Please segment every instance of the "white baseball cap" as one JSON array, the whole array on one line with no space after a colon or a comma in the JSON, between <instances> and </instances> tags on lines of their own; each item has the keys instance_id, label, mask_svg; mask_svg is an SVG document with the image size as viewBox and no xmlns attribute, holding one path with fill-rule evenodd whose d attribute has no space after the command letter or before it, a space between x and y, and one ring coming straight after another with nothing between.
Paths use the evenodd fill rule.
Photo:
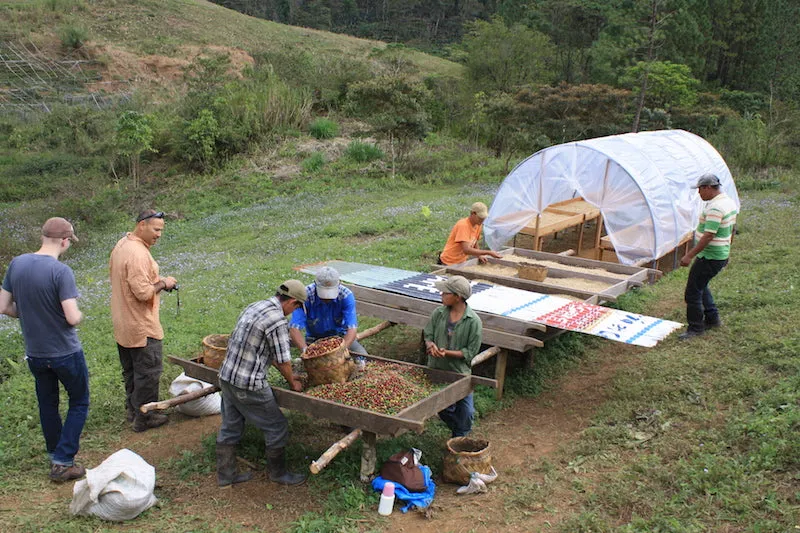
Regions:
<instances>
[{"instance_id":1,"label":"white baseball cap","mask_svg":"<svg viewBox=\"0 0 800 533\"><path fill-rule=\"evenodd\" d=\"M335 299L338 295L340 278L339 274L333 267L325 266L317 272L315 281L317 294L320 299Z\"/></svg>"}]
</instances>

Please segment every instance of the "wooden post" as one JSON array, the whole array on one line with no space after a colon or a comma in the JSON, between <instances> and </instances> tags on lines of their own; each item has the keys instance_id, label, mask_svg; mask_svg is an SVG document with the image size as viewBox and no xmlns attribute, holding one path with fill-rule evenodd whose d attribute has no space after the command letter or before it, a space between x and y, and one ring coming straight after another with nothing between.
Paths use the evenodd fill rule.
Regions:
<instances>
[{"instance_id":1,"label":"wooden post","mask_svg":"<svg viewBox=\"0 0 800 533\"><path fill-rule=\"evenodd\" d=\"M507 350L500 350L497 356L495 371L495 379L497 380L496 399L501 400L503 396L503 393L507 360Z\"/></svg>"},{"instance_id":2,"label":"wooden post","mask_svg":"<svg viewBox=\"0 0 800 533\"><path fill-rule=\"evenodd\" d=\"M383 330L395 325L395 323L389 321L385 321L371 328L369 328L357 334L357 340L361 340L376 334Z\"/></svg>"},{"instance_id":3,"label":"wooden post","mask_svg":"<svg viewBox=\"0 0 800 533\"><path fill-rule=\"evenodd\" d=\"M342 451L351 445L356 439L360 437L362 433L362 429L356 429L335 443L327 450L322 454L318 460L312 462L310 466L310 470L313 474L317 474L330 463L331 460Z\"/></svg>"},{"instance_id":4,"label":"wooden post","mask_svg":"<svg viewBox=\"0 0 800 533\"><path fill-rule=\"evenodd\" d=\"M213 386L189 393L183 394L171 399L157 402L152 402L144 404L140 407L140 412L145 413L155 410L162 410L194 400L211 394L220 391L219 387Z\"/></svg>"},{"instance_id":5,"label":"wooden post","mask_svg":"<svg viewBox=\"0 0 800 533\"><path fill-rule=\"evenodd\" d=\"M362 482L366 483L370 481L375 471L377 459L376 442L377 435L373 432L363 431L362 435L363 439L363 444L361 461L360 478Z\"/></svg>"}]
</instances>

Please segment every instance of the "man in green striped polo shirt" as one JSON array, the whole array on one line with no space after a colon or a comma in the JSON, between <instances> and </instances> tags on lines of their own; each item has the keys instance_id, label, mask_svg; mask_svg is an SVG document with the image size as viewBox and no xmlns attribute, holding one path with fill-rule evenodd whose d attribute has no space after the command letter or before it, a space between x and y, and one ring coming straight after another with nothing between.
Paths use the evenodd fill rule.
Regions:
<instances>
[{"instance_id":1,"label":"man in green striped polo shirt","mask_svg":"<svg viewBox=\"0 0 800 533\"><path fill-rule=\"evenodd\" d=\"M696 187L702 200L706 202L702 211L695 234L695 245L682 258L680 262L681 266L687 266L692 263L685 291L685 301L687 305L687 315L688 329L678 337L685 340L702 334L708 329L721 325L718 310L707 284L727 265L730 251L731 240L738 210L735 202L720 189L720 181L715 174L705 174L699 178Z\"/></svg>"}]
</instances>

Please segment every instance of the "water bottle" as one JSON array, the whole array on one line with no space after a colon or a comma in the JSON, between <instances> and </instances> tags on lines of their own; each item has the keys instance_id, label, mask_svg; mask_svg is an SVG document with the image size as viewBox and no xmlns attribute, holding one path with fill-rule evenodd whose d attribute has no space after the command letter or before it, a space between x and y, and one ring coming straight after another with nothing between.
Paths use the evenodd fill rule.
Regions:
<instances>
[{"instance_id":1,"label":"water bottle","mask_svg":"<svg viewBox=\"0 0 800 533\"><path fill-rule=\"evenodd\" d=\"M378 511L380 515L387 516L392 513L395 497L395 486L393 482L387 482L384 485L379 504Z\"/></svg>"}]
</instances>

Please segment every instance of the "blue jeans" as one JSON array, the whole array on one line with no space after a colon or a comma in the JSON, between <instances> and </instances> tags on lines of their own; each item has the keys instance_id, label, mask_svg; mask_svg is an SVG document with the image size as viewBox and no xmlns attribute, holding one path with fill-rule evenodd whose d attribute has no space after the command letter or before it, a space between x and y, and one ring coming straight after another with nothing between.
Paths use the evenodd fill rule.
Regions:
<instances>
[{"instance_id":1,"label":"blue jeans","mask_svg":"<svg viewBox=\"0 0 800 533\"><path fill-rule=\"evenodd\" d=\"M79 449L79 439L88 415L89 401L89 380L88 371L83 350L71 354L55 358L27 358L29 368L34 377L39 408L40 420L46 444L47 451L53 463L61 465L71 466ZM63 424L59 410L59 382L63 385L68 395L69 403L66 419Z\"/></svg>"},{"instance_id":2,"label":"blue jeans","mask_svg":"<svg viewBox=\"0 0 800 533\"><path fill-rule=\"evenodd\" d=\"M728 260L713 260L702 258L696 258L690 269L685 292L685 301L687 305L687 314L688 330L699 332L705 331L705 323L719 323L719 313L708 285L711 280L727 265Z\"/></svg>"},{"instance_id":3,"label":"blue jeans","mask_svg":"<svg viewBox=\"0 0 800 533\"><path fill-rule=\"evenodd\" d=\"M471 392L468 396L458 401L452 405L444 409L438 413L441 420L451 429L452 437L458 437L467 436L471 431L474 412L473 394Z\"/></svg>"},{"instance_id":4,"label":"blue jeans","mask_svg":"<svg viewBox=\"0 0 800 533\"><path fill-rule=\"evenodd\" d=\"M219 385L222 393L221 408L222 419L217 438L217 444L237 445L243 434L246 421L250 422L263 433L266 450L284 448L288 440L288 422L278 406L271 387L267 386L259 390L251 390L238 388L223 380L219 380Z\"/></svg>"}]
</instances>

